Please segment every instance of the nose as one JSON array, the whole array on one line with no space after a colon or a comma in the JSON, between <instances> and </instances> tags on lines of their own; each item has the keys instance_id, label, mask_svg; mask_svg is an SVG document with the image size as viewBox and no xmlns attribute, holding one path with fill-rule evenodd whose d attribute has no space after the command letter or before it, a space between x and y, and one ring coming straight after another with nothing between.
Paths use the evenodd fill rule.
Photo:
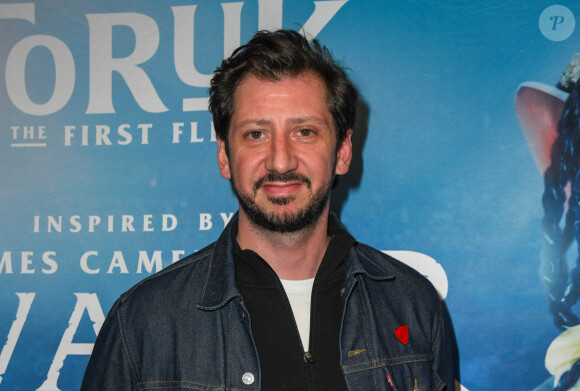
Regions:
<instances>
[{"instance_id":1,"label":"nose","mask_svg":"<svg viewBox=\"0 0 580 391\"><path fill-rule=\"evenodd\" d=\"M298 160L296 155L295 146L293 146L292 141L283 135L276 135L272 137L268 153L269 154L266 160L266 169L269 171L276 172L282 174L295 170L298 164Z\"/></svg>"}]
</instances>

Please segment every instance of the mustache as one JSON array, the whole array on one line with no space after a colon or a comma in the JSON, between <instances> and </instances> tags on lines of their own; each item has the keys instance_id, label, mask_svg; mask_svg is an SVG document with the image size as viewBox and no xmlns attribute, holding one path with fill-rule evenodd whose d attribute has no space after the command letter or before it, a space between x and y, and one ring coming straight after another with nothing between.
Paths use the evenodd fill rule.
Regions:
<instances>
[{"instance_id":1,"label":"mustache","mask_svg":"<svg viewBox=\"0 0 580 391\"><path fill-rule=\"evenodd\" d=\"M274 172L269 172L257 181L255 182L254 187L254 191L256 191L266 182L281 182L300 181L306 184L310 189L311 183L311 179L304 175L292 172L281 174Z\"/></svg>"}]
</instances>

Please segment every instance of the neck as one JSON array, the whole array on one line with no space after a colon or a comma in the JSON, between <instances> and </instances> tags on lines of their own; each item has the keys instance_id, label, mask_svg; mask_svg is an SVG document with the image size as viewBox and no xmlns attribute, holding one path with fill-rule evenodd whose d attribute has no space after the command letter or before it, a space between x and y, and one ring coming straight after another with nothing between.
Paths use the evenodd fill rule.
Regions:
<instances>
[{"instance_id":1,"label":"neck","mask_svg":"<svg viewBox=\"0 0 580 391\"><path fill-rule=\"evenodd\" d=\"M328 228L328 208L314 224L299 231L290 233L273 232L257 226L240 210L238 225L237 241L242 249L249 249L255 252L264 259L281 279L296 280L302 280L315 277L316 273L328 246L330 239L327 232Z\"/></svg>"}]
</instances>

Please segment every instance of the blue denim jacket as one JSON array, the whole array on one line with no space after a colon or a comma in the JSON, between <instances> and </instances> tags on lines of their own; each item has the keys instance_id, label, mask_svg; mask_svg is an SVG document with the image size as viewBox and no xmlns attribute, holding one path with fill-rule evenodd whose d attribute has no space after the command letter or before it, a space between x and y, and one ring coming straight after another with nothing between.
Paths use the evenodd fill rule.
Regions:
<instances>
[{"instance_id":1,"label":"blue denim jacket","mask_svg":"<svg viewBox=\"0 0 580 391\"><path fill-rule=\"evenodd\" d=\"M82 391L154 390L255 391L260 390L260 366L251 332L250 319L236 284L230 223L216 242L142 281L120 297L110 311L97 339L82 385ZM366 245L355 243L345 260L345 286L342 294L343 312L340 336L341 366L349 390L419 391L452 389L452 361L450 341L445 330L439 298L429 281L407 266Z\"/></svg>"}]
</instances>

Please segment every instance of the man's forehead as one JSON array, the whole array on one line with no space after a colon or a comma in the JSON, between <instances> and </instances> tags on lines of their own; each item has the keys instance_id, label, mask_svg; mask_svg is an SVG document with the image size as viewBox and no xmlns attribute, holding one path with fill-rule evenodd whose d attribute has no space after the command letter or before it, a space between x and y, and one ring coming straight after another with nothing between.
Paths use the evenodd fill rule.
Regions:
<instances>
[{"instance_id":1,"label":"man's forehead","mask_svg":"<svg viewBox=\"0 0 580 391\"><path fill-rule=\"evenodd\" d=\"M319 82L324 89L326 98L328 95L328 87L323 79L317 72L310 70L305 70L305 71L295 74L282 75L274 77L263 76L250 72L242 77L235 88L233 97L235 103L235 97L241 86L251 81L257 81L261 82L265 85L271 84L273 86L286 81L297 80L309 80L313 83Z\"/></svg>"},{"instance_id":2,"label":"man's forehead","mask_svg":"<svg viewBox=\"0 0 580 391\"><path fill-rule=\"evenodd\" d=\"M267 114L263 115L254 115L244 118L239 118L240 91L243 90L245 94L252 93L252 89L243 88L250 84L259 85L260 91L255 91L254 97L257 94L263 94L270 84L274 88L287 81L298 81L305 82L308 87L322 86L323 90L323 97L325 112L322 116L316 113L306 112L302 113L298 112L294 115L290 115L285 120L286 123L297 126L301 124L311 123L335 129L334 118L328 107L328 89L322 77L313 71L308 70L297 74L285 76L275 79L266 78L250 73L244 76L234 91L232 105L232 115L230 119L229 129L242 127L247 125L264 126L272 124L272 119Z\"/></svg>"}]
</instances>

